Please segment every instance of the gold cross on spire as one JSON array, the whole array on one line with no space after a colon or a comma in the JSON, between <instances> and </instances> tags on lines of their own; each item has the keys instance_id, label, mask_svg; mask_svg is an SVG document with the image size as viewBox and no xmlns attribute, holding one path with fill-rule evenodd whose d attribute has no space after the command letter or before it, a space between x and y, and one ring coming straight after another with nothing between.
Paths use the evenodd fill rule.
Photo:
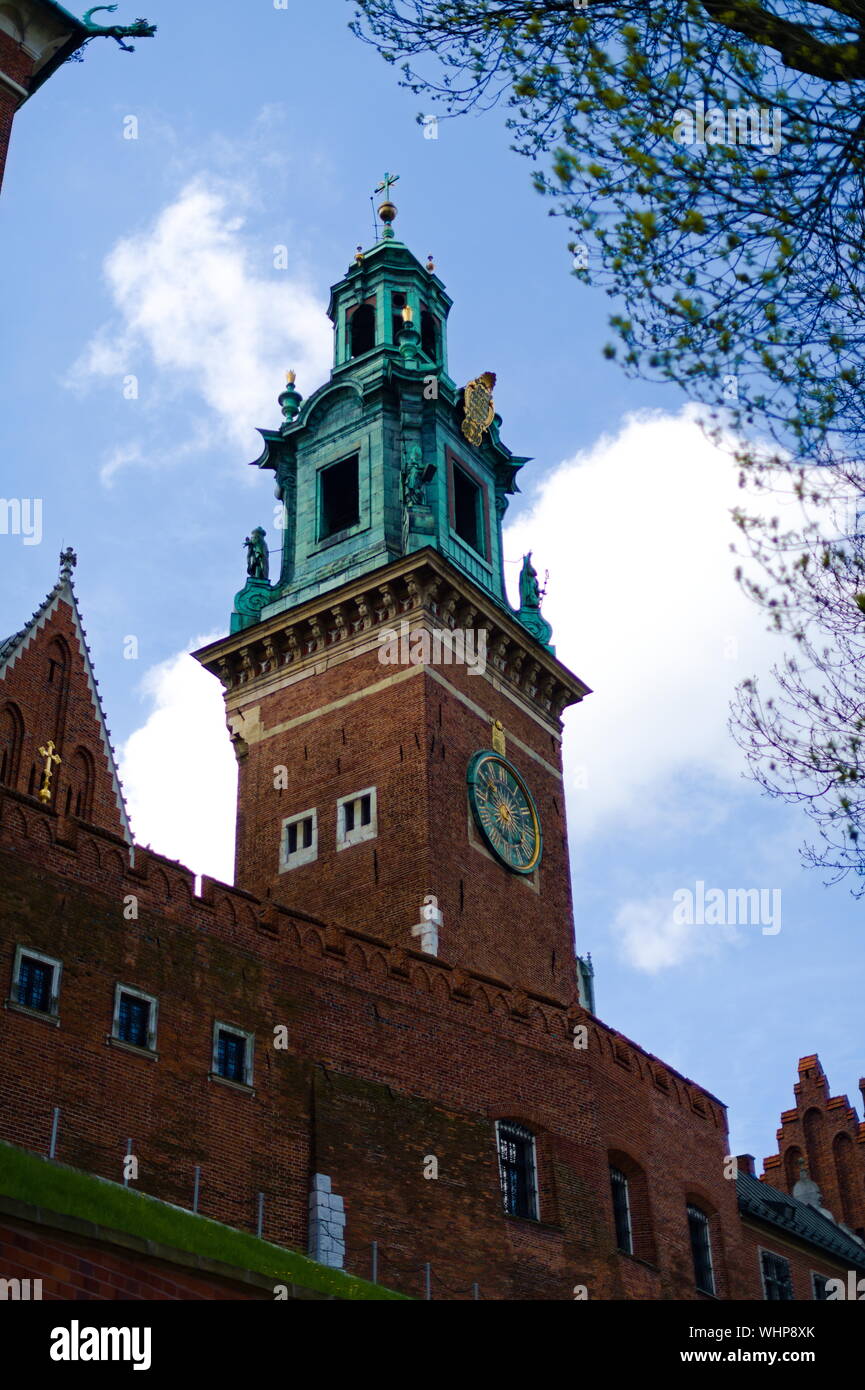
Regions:
<instances>
[{"instance_id":1,"label":"gold cross on spire","mask_svg":"<svg viewBox=\"0 0 865 1390\"><path fill-rule=\"evenodd\" d=\"M39 755L46 760L43 775L42 785L38 793L40 801L47 805L51 798L51 789L50 785L54 770L54 764L60 765L62 759L55 749L55 745L52 738L45 746L39 748Z\"/></svg>"}]
</instances>

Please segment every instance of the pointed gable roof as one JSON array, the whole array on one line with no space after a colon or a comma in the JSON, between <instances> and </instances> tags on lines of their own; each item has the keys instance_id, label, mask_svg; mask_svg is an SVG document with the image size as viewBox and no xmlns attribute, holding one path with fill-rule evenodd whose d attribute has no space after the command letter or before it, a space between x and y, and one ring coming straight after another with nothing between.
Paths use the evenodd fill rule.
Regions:
<instances>
[{"instance_id":1,"label":"pointed gable roof","mask_svg":"<svg viewBox=\"0 0 865 1390\"><path fill-rule=\"evenodd\" d=\"M61 572L58 581L22 629L0 643L0 684L4 681L41 632L49 625L61 604L67 605L83 663L83 669L90 695L107 766L111 779L124 836L130 846L134 843L130 822L117 766L115 751L112 744L86 638L72 578L72 568L76 561L73 552L67 551L61 558Z\"/></svg>"}]
</instances>

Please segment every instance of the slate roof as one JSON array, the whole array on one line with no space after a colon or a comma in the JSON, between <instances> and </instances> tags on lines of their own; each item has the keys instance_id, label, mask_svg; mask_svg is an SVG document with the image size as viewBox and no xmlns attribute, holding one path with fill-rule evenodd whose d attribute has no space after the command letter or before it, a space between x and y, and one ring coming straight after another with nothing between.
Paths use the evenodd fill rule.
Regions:
<instances>
[{"instance_id":1,"label":"slate roof","mask_svg":"<svg viewBox=\"0 0 865 1390\"><path fill-rule=\"evenodd\" d=\"M865 1245L856 1240L834 1221L823 1215L819 1210L776 1188L740 1171L737 1178L737 1190L740 1212L777 1227L830 1253L852 1268L865 1271Z\"/></svg>"}]
</instances>

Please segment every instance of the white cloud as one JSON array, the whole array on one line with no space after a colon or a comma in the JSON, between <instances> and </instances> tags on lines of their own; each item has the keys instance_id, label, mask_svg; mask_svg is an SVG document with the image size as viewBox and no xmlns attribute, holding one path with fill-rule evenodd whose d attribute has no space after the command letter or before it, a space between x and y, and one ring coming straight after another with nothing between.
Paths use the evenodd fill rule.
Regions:
<instances>
[{"instance_id":1,"label":"white cloud","mask_svg":"<svg viewBox=\"0 0 865 1390\"><path fill-rule=\"evenodd\" d=\"M722 943L731 944L741 940L735 927L696 925L675 921L672 897L654 897L645 900L627 899L618 909L611 925L612 935L617 944L620 958L634 968L650 974L684 963L696 957L715 954Z\"/></svg>"},{"instance_id":2,"label":"white cloud","mask_svg":"<svg viewBox=\"0 0 865 1390\"><path fill-rule=\"evenodd\" d=\"M247 453L258 446L254 426L279 424L277 398L287 367L294 367L305 393L317 386L330 364L331 328L321 306L321 294L298 269L274 270L272 248L257 245L244 232L244 218L236 212L248 202L249 194L242 184L227 185L201 176L187 184L147 230L119 240L105 259L104 273L115 310L114 319L99 330L72 369L67 384L80 388L97 379L132 373L140 377L142 396L150 389L173 391L180 387L197 394L229 441ZM109 481L119 466L110 458L102 470ZM146 379L155 372L155 384Z\"/></svg>"},{"instance_id":3,"label":"white cloud","mask_svg":"<svg viewBox=\"0 0 865 1390\"><path fill-rule=\"evenodd\" d=\"M765 670L781 653L763 618L735 583L731 508L742 503L736 466L704 437L689 408L676 415L629 416L615 435L561 465L545 480L532 507L504 536L510 581L515 581L521 555L531 548L539 575L550 569L549 592L542 609L553 625L557 655L592 687L594 693L566 714L566 777L571 838L582 840L613 824L685 835L697 823L722 822L744 763L727 729L729 698L742 676ZM692 794L700 804L683 804L678 779L686 773ZM699 793L692 791L695 773L702 779Z\"/></svg>"},{"instance_id":4,"label":"white cloud","mask_svg":"<svg viewBox=\"0 0 865 1390\"><path fill-rule=\"evenodd\" d=\"M120 752L120 771L137 842L179 861L195 871L229 882L233 881L235 808L237 774L235 757L226 732L223 697L219 682L185 652L149 669L142 682L142 690L154 706L144 725L132 734ZM196 647L215 640L213 636L197 640Z\"/></svg>"}]
</instances>

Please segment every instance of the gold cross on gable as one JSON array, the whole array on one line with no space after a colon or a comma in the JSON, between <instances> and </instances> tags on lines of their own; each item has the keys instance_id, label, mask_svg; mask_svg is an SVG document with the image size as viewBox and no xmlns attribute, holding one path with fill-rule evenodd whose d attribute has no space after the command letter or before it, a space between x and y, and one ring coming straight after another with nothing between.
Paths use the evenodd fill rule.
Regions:
<instances>
[{"instance_id":1,"label":"gold cross on gable","mask_svg":"<svg viewBox=\"0 0 865 1390\"><path fill-rule=\"evenodd\" d=\"M50 803L51 793L50 786L55 764L59 765L62 761L61 757L56 751L53 738L44 746L39 748L39 755L45 759L45 767L43 773L42 785L39 791L39 799L45 804Z\"/></svg>"},{"instance_id":2,"label":"gold cross on gable","mask_svg":"<svg viewBox=\"0 0 865 1390\"><path fill-rule=\"evenodd\" d=\"M384 178L380 184L376 187L375 192L378 193L384 192L385 198L388 201L390 197L390 189L393 184L399 180L399 175L393 175L386 171Z\"/></svg>"}]
</instances>

